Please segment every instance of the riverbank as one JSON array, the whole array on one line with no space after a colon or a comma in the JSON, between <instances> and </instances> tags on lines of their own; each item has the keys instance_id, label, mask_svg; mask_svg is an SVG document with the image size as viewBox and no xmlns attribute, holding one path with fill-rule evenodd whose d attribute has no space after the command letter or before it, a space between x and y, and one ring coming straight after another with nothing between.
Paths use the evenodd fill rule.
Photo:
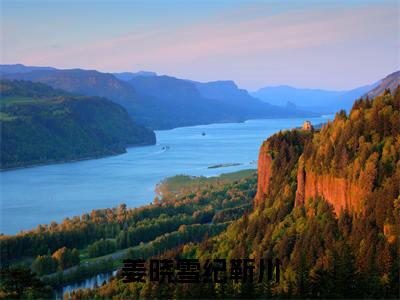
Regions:
<instances>
[{"instance_id":1,"label":"riverbank","mask_svg":"<svg viewBox=\"0 0 400 300\"><path fill-rule=\"evenodd\" d=\"M126 153L129 148L144 147L155 145L156 145L156 143L154 144L143 144L129 145L123 150L125 151L118 152L98 153L94 154L90 154L86 156L78 158L70 159L64 159L50 160L42 162L38 162L30 163L25 165L9 167L4 168L0 167L0 172L4 172L22 169L32 168L36 167L52 165L58 164L62 164L79 162L89 160L93 160L120 155Z\"/></svg>"},{"instance_id":2,"label":"riverbank","mask_svg":"<svg viewBox=\"0 0 400 300\"><path fill-rule=\"evenodd\" d=\"M228 163L224 164L218 164L210 166L207 168L209 169L224 168L234 166L239 166L242 164L238 163Z\"/></svg>"}]
</instances>

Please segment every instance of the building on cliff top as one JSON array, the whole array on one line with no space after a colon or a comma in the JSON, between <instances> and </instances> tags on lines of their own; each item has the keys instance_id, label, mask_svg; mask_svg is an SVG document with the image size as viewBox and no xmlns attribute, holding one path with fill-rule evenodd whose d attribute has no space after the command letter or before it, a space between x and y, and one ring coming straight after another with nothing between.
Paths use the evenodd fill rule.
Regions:
<instances>
[{"instance_id":1,"label":"building on cliff top","mask_svg":"<svg viewBox=\"0 0 400 300\"><path fill-rule=\"evenodd\" d=\"M311 131L314 129L310 121L306 120L307 121L304 121L303 125L302 130Z\"/></svg>"}]
</instances>

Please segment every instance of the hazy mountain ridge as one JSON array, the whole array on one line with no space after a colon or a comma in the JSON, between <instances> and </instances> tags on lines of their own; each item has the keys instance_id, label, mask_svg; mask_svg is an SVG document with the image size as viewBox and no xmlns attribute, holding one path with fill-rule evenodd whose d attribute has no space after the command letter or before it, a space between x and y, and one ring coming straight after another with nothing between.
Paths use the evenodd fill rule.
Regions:
<instances>
[{"instance_id":1,"label":"hazy mountain ridge","mask_svg":"<svg viewBox=\"0 0 400 300\"><path fill-rule=\"evenodd\" d=\"M247 91L243 89L239 89L233 81L220 81L204 83L167 76L136 77L129 81L138 93L144 95L159 99L160 107L168 103L184 110L185 105L188 114L194 114L195 118L199 118L198 109L202 109L208 111L209 116L221 120L216 122L235 120L241 121L254 118L273 118L303 116L312 116L316 114L295 109L287 109L274 106L260 101L249 95ZM191 112L192 108L190 105L196 105L196 111ZM164 108L168 110L168 106ZM179 113L175 109L175 113Z\"/></svg>"},{"instance_id":2,"label":"hazy mountain ridge","mask_svg":"<svg viewBox=\"0 0 400 300\"><path fill-rule=\"evenodd\" d=\"M234 81L214 81L205 83L197 82L193 82L201 94L206 98L215 99L235 105L243 106L243 104L250 105L264 105L261 101L251 96L247 91L248 90L238 88Z\"/></svg>"},{"instance_id":3,"label":"hazy mountain ridge","mask_svg":"<svg viewBox=\"0 0 400 300\"><path fill-rule=\"evenodd\" d=\"M400 70L396 72L392 73L383 79L381 81L378 85L366 94L367 97L374 98L381 94L387 89L391 90L393 93L399 84L400 86Z\"/></svg>"},{"instance_id":4,"label":"hazy mountain ridge","mask_svg":"<svg viewBox=\"0 0 400 300\"><path fill-rule=\"evenodd\" d=\"M160 117L159 122L162 122L162 128L169 128L202 124L224 122L242 122L247 118L237 109L220 101L211 99L204 98L194 85L188 81L164 75L164 76L143 77L143 76L133 78L129 82L143 99L148 99L141 113L149 119L145 122L156 127L149 111Z\"/></svg>"},{"instance_id":5,"label":"hazy mountain ridge","mask_svg":"<svg viewBox=\"0 0 400 300\"><path fill-rule=\"evenodd\" d=\"M129 72L119 76L134 76L128 81L121 80L109 73L103 73L92 70L73 69L69 70L55 70L35 70L23 73L9 73L3 72L2 77L8 79L18 79L44 83L56 88L88 96L103 96L120 104L125 108L135 121L155 129L166 129L178 127L223 122L240 122L254 118L306 117L314 116L315 114L291 108L284 109L265 104L250 96L247 91L238 89L235 84L230 84L229 90L230 96L223 97L226 87L221 90L220 83L196 83L168 76L157 76L147 72L139 76ZM213 94L219 99L210 99L204 96Z\"/></svg>"},{"instance_id":6,"label":"hazy mountain ridge","mask_svg":"<svg viewBox=\"0 0 400 300\"><path fill-rule=\"evenodd\" d=\"M283 85L281 86L274 86L262 88L250 94L261 100L275 105L284 106L289 102L293 103L298 107L322 113L333 113L341 109L349 110L352 106L355 100L362 96L378 85L381 81L353 89L345 91L340 91L316 89L311 89L297 88Z\"/></svg>"},{"instance_id":7,"label":"hazy mountain ridge","mask_svg":"<svg viewBox=\"0 0 400 300\"><path fill-rule=\"evenodd\" d=\"M26 66L22 64L4 64L0 65L0 76L1 74L14 73L27 73L32 71L43 70L58 70L55 68L51 67L31 66Z\"/></svg>"},{"instance_id":8,"label":"hazy mountain ridge","mask_svg":"<svg viewBox=\"0 0 400 300\"><path fill-rule=\"evenodd\" d=\"M25 73L14 73L4 74L2 78L11 79L25 80L44 83L54 88L89 96L96 96L105 97L121 104L129 98L133 99L135 96L135 92L131 85L117 79L112 75L107 73L103 73L93 70L70 69L66 70L36 70Z\"/></svg>"},{"instance_id":9,"label":"hazy mountain ridge","mask_svg":"<svg viewBox=\"0 0 400 300\"><path fill-rule=\"evenodd\" d=\"M150 76L157 76L157 73L149 71L139 71L137 72L128 72L112 73L115 77L121 80L128 81L135 77L141 76L145 77Z\"/></svg>"},{"instance_id":10,"label":"hazy mountain ridge","mask_svg":"<svg viewBox=\"0 0 400 300\"><path fill-rule=\"evenodd\" d=\"M20 65L2 66L2 77L10 79L19 79L45 83L55 88L88 96L98 96L105 97L123 106L131 116L134 121L154 129L168 129L177 127L224 122L241 122L246 120L259 118L308 117L326 113L333 113L342 109L348 110L357 98L361 97L383 82L395 81L395 73L385 81L384 80L347 91L330 91L314 89L299 89L287 86L269 87L263 88L256 92L250 94L246 89L241 89L232 81L227 80L203 83L164 75L160 76L153 72L141 72L104 73L93 70L72 69L68 70L61 70L36 67L28 67ZM22 69L23 73L7 73Z\"/></svg>"}]
</instances>

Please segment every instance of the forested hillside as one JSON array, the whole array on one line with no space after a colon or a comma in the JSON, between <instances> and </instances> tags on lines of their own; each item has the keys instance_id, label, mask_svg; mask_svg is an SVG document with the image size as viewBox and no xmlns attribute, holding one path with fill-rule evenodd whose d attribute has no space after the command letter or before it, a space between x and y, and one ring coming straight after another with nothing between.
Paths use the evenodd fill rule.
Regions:
<instances>
[{"instance_id":1,"label":"forested hillside","mask_svg":"<svg viewBox=\"0 0 400 300\"><path fill-rule=\"evenodd\" d=\"M4 80L0 82L1 134L1 169L7 168L31 165L41 163L73 160L121 153L125 152L125 148L130 145L147 145L155 143L155 134L150 129L134 124L125 110L120 106L104 98L76 96L60 90L56 90L44 84L25 81L12 81Z\"/></svg>"},{"instance_id":2,"label":"forested hillside","mask_svg":"<svg viewBox=\"0 0 400 300\"><path fill-rule=\"evenodd\" d=\"M358 100L348 117L344 111L337 114L334 121L324 126L320 131L298 130L280 132L269 138L261 148L260 157L267 156L267 160L259 163L259 181L258 188L262 187L262 192L257 194L255 208L251 214L243 214L242 218L232 224L221 234L197 244L189 244L164 254L175 257L196 258L203 264L207 258L252 258L256 259L273 257L282 260L281 282L236 282L230 281L226 283L174 284L152 282L124 284L118 276L109 283L93 290L78 291L72 295L80 299L95 297L130 297L225 298L250 297L321 298L399 298L399 253L398 243L399 229L400 135L399 130L400 88L393 95L388 91L373 100L369 99ZM311 183L317 187L300 201L299 196L311 171L315 173L316 179L331 176L327 183L343 180L346 188L361 183L363 193L355 195L340 191L329 193L333 186L319 189L325 184ZM336 198L344 196L345 201L336 203ZM358 202L355 206L345 204L352 199L351 203Z\"/></svg>"}]
</instances>

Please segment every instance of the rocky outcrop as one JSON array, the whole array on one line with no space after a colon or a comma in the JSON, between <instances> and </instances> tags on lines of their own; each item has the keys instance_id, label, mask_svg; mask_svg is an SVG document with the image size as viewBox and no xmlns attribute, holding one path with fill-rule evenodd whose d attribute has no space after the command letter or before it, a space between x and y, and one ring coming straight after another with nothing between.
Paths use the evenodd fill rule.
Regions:
<instances>
[{"instance_id":1,"label":"rocky outcrop","mask_svg":"<svg viewBox=\"0 0 400 300\"><path fill-rule=\"evenodd\" d=\"M297 186L295 200L295 206L299 206L304 205L305 201L310 198L322 197L332 205L337 216L344 210L355 211L360 211L362 206L362 201L367 195L368 191L365 190L360 183L351 181L344 178L339 178L329 174L317 174L306 167L307 163L304 160L302 155L298 160L297 179ZM272 175L272 167L273 159L268 148L268 142L265 142L260 149L258 163L258 186L255 201L255 206L259 206L265 200L271 180Z\"/></svg>"},{"instance_id":2,"label":"rocky outcrop","mask_svg":"<svg viewBox=\"0 0 400 300\"><path fill-rule=\"evenodd\" d=\"M269 186L271 175L272 159L271 155L268 151L268 143L264 143L261 147L259 152L258 165L258 183L257 192L255 200L255 206L259 205L264 199Z\"/></svg>"},{"instance_id":3,"label":"rocky outcrop","mask_svg":"<svg viewBox=\"0 0 400 300\"><path fill-rule=\"evenodd\" d=\"M297 188L295 202L295 206L303 205L306 199L319 197L323 198L332 205L335 211L336 215L339 215L341 211L347 209L350 211L360 211L362 199L366 196L365 192L357 182L352 182L344 178L338 178L328 174L320 175L306 169L302 156L299 161L299 165L297 173Z\"/></svg>"},{"instance_id":4,"label":"rocky outcrop","mask_svg":"<svg viewBox=\"0 0 400 300\"><path fill-rule=\"evenodd\" d=\"M314 129L311 123L312 122L305 120L307 121L304 121L303 125L302 130L311 131L315 130Z\"/></svg>"}]
</instances>

